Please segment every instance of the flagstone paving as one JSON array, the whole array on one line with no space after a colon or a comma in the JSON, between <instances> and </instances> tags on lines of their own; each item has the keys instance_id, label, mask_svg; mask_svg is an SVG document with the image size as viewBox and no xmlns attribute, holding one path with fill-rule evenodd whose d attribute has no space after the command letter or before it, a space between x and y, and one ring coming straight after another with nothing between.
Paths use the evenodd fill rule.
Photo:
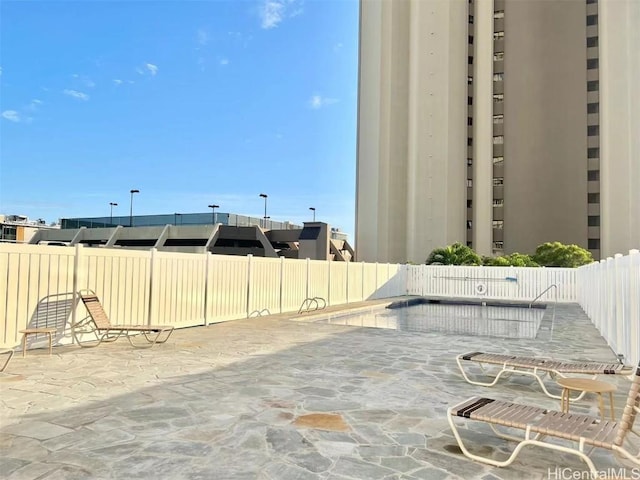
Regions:
<instances>
[{"instance_id":1,"label":"flagstone paving","mask_svg":"<svg viewBox=\"0 0 640 480\"><path fill-rule=\"evenodd\" d=\"M506 352L609 361L616 358L578 305L559 305L553 326L548 311L537 339L505 339L341 326L284 316L261 317L175 331L168 343L149 349L132 349L125 340L88 350L72 346L54 348L51 358L45 350L32 350L25 359L16 355L0 379L0 474L7 479L261 479L265 480L414 479L485 479L548 478L550 469L569 467L584 471L583 463L571 456L536 448L525 449L511 467L496 468L471 461L461 454L446 421L447 407L476 393L558 409L560 403L543 395L529 377L509 379L490 389L467 384L459 373L453 356L468 351ZM488 427L468 422L462 433L478 453L502 458L514 445L491 436ZM594 458L599 469L620 468L609 452L598 452ZM615 404L622 406L627 385L625 378L613 378L619 385ZM595 402L591 400L571 408L597 414Z\"/></svg>"}]
</instances>

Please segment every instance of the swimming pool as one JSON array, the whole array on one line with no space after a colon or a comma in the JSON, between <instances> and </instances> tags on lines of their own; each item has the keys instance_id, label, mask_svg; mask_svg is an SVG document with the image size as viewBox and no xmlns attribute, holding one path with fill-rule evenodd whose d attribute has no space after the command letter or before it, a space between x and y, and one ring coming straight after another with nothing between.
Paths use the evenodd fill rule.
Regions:
<instances>
[{"instance_id":1,"label":"swimming pool","mask_svg":"<svg viewBox=\"0 0 640 480\"><path fill-rule=\"evenodd\" d=\"M315 321L317 323L389 329L414 332L431 332L456 335L468 335L507 338L535 338L546 310L539 308L528 308L509 306L495 306L439 303L437 304L423 303L399 308L372 309L365 311L328 315Z\"/></svg>"}]
</instances>

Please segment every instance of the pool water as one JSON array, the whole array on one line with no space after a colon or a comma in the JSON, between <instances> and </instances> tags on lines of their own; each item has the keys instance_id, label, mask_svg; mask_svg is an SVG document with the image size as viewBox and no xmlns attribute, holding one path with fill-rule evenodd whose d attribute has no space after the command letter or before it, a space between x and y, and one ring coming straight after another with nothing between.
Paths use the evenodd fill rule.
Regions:
<instances>
[{"instance_id":1,"label":"pool water","mask_svg":"<svg viewBox=\"0 0 640 480\"><path fill-rule=\"evenodd\" d=\"M456 335L467 335L509 338L535 338L546 310L538 308L449 304L419 304L400 308L371 310L357 313L329 315L318 320L318 322L340 325L389 329L414 332L431 332Z\"/></svg>"}]
</instances>

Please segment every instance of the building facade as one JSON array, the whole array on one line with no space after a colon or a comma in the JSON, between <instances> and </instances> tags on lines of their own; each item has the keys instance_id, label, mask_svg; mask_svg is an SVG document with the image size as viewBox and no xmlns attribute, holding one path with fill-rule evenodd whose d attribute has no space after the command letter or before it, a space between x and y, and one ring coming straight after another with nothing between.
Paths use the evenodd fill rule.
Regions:
<instances>
[{"instance_id":1,"label":"building facade","mask_svg":"<svg viewBox=\"0 0 640 480\"><path fill-rule=\"evenodd\" d=\"M423 262L431 250L457 241L468 245L481 254L533 253L537 245L550 241L581 245L599 258L640 247L640 33L640 2L633 0L363 0L361 4L356 236L360 261Z\"/></svg>"}]
</instances>

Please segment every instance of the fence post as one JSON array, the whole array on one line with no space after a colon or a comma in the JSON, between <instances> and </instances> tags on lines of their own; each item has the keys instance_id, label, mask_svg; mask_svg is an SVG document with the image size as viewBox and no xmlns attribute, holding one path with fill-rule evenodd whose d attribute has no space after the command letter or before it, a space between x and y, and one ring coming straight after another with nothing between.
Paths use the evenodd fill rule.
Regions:
<instances>
[{"instance_id":1,"label":"fence post","mask_svg":"<svg viewBox=\"0 0 640 480\"><path fill-rule=\"evenodd\" d=\"M203 302L203 307L204 309L203 320L205 328L209 324L208 319L209 292L209 279L210 261L212 253L206 250L204 260L205 258L205 274Z\"/></svg>"},{"instance_id":2,"label":"fence post","mask_svg":"<svg viewBox=\"0 0 640 480\"><path fill-rule=\"evenodd\" d=\"M365 262L361 262L362 267L361 270L361 300L362 302L365 298L364 297L364 291L365 271Z\"/></svg>"},{"instance_id":3,"label":"fence post","mask_svg":"<svg viewBox=\"0 0 640 480\"><path fill-rule=\"evenodd\" d=\"M148 289L148 313L147 324L150 325L152 324L153 314L153 305L154 283L154 271L156 258L157 248L150 248L150 261Z\"/></svg>"},{"instance_id":4,"label":"fence post","mask_svg":"<svg viewBox=\"0 0 640 480\"><path fill-rule=\"evenodd\" d=\"M251 289L252 279L252 261L253 255L248 253L247 258L247 286L246 290L247 294L246 303L246 313L247 319L251 312L250 307L252 288Z\"/></svg>"},{"instance_id":5,"label":"fence post","mask_svg":"<svg viewBox=\"0 0 640 480\"><path fill-rule=\"evenodd\" d=\"M349 302L349 265L353 262L347 262L346 265L346 286L345 299L347 305Z\"/></svg>"},{"instance_id":6,"label":"fence post","mask_svg":"<svg viewBox=\"0 0 640 480\"><path fill-rule=\"evenodd\" d=\"M629 251L629 309L628 323L629 327L629 353L632 357L627 359L628 363L634 365L640 361L640 250L633 249Z\"/></svg>"},{"instance_id":7,"label":"fence post","mask_svg":"<svg viewBox=\"0 0 640 480\"><path fill-rule=\"evenodd\" d=\"M281 315L283 312L283 296L284 274L284 262L285 258L284 256L280 256L280 268L279 291L279 310Z\"/></svg>"},{"instance_id":8,"label":"fence post","mask_svg":"<svg viewBox=\"0 0 640 480\"><path fill-rule=\"evenodd\" d=\"M79 299L78 292L80 288L81 262L81 258L83 251L83 245L79 243L75 245L74 260L73 270L72 285L73 290L72 299L73 303L72 316L72 328L77 322L77 308ZM72 342L75 343L75 337L72 336Z\"/></svg>"},{"instance_id":9,"label":"fence post","mask_svg":"<svg viewBox=\"0 0 640 480\"><path fill-rule=\"evenodd\" d=\"M327 306L331 306L331 270L332 260L328 260L328 279L327 300Z\"/></svg>"},{"instance_id":10,"label":"fence post","mask_svg":"<svg viewBox=\"0 0 640 480\"><path fill-rule=\"evenodd\" d=\"M310 273L310 258L306 258L305 260L306 268L306 288L305 299L310 298L309 293Z\"/></svg>"}]
</instances>

